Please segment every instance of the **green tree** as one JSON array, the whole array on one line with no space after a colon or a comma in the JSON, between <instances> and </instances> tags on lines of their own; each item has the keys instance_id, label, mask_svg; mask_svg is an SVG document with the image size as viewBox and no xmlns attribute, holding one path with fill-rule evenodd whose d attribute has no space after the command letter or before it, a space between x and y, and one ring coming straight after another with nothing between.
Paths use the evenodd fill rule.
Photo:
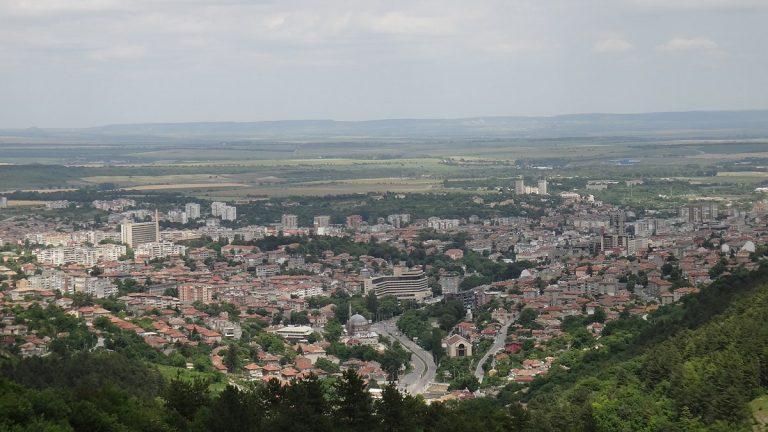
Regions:
<instances>
[{"instance_id":1,"label":"green tree","mask_svg":"<svg viewBox=\"0 0 768 432\"><path fill-rule=\"evenodd\" d=\"M336 318L329 319L324 328L324 336L328 342L334 342L338 341L343 332L343 328L339 322Z\"/></svg>"},{"instance_id":2,"label":"green tree","mask_svg":"<svg viewBox=\"0 0 768 432\"><path fill-rule=\"evenodd\" d=\"M167 407L188 421L192 421L199 409L207 405L210 399L209 388L210 383L207 379L197 378L190 380L186 380L177 375L177 377L172 379L166 386L163 395Z\"/></svg>"},{"instance_id":3,"label":"green tree","mask_svg":"<svg viewBox=\"0 0 768 432\"><path fill-rule=\"evenodd\" d=\"M375 420L373 414L373 401L364 381L353 369L347 369L339 380L334 385L335 397L332 408L335 420L335 430L362 431L371 431L375 426Z\"/></svg>"},{"instance_id":4,"label":"green tree","mask_svg":"<svg viewBox=\"0 0 768 432\"><path fill-rule=\"evenodd\" d=\"M226 353L224 357L223 362L227 369L231 373L236 372L239 368L239 363L238 349L237 345L233 343L228 346Z\"/></svg>"}]
</instances>

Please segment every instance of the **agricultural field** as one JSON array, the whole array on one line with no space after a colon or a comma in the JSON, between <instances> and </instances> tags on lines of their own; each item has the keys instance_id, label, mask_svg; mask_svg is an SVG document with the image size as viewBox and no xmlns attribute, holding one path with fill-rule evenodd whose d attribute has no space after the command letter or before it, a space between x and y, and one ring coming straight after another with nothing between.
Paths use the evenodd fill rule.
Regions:
<instances>
[{"instance_id":1,"label":"agricultural field","mask_svg":"<svg viewBox=\"0 0 768 432\"><path fill-rule=\"evenodd\" d=\"M423 192L480 193L493 188L510 186L514 177L523 176L529 183L543 176L552 179L553 191L583 190L588 179L676 179L690 186L665 190L665 186L627 190L617 188L600 196L621 201L644 202L663 200L674 201L725 190L736 195L743 195L768 181L768 141L761 138L738 140L681 137L676 135L581 136L554 138L533 138L494 136L418 137L361 135L331 136L283 136L278 138L248 137L240 132L234 135L184 135L171 125L159 127L163 135L101 135L60 132L56 134L30 133L22 137L0 137L0 191L72 188L120 189L137 193L170 191L203 198L236 199L270 196L316 196L387 192Z\"/></svg>"}]
</instances>

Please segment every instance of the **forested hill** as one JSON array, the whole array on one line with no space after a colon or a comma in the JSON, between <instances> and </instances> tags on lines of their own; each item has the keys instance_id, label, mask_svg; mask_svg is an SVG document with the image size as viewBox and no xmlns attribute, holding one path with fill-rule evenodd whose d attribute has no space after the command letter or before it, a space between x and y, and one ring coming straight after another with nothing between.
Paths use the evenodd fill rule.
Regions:
<instances>
[{"instance_id":1,"label":"forested hill","mask_svg":"<svg viewBox=\"0 0 768 432\"><path fill-rule=\"evenodd\" d=\"M559 359L546 378L537 380L525 392L511 384L496 398L480 398L459 402L425 404L422 399L403 395L392 387L385 387L382 399L373 400L359 377L352 371L335 380L305 380L282 388L275 382L244 388L231 386L214 393L207 382L164 378L141 352L76 352L64 347L48 357L19 360L3 352L0 386L0 430L27 431L478 431L751 431L752 417L747 405L768 390L768 265L764 264L756 272L737 271L675 305L666 306L644 319L627 315L607 325L596 346L570 350ZM562 324L565 330L574 323L567 320Z\"/></svg>"},{"instance_id":2,"label":"forested hill","mask_svg":"<svg viewBox=\"0 0 768 432\"><path fill-rule=\"evenodd\" d=\"M753 419L748 404L768 391L768 265L764 264L756 272L739 271L718 280L696 295L687 297L680 304L663 307L645 320L628 317L609 324L600 340L602 347L561 359L562 368L553 367L548 377L536 383L529 392L508 397L526 402L530 416L528 427L536 431L603 431L636 430L647 431L752 430Z\"/></svg>"}]
</instances>

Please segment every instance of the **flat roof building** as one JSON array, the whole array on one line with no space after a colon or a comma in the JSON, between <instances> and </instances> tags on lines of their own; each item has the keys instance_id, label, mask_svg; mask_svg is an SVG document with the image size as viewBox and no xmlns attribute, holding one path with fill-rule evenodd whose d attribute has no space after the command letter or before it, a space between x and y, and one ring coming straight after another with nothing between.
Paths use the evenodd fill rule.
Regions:
<instances>
[{"instance_id":1,"label":"flat roof building","mask_svg":"<svg viewBox=\"0 0 768 432\"><path fill-rule=\"evenodd\" d=\"M364 280L364 291L367 293L373 291L377 297L381 297L391 295L395 297L399 300L412 300L421 301L428 297L431 293L426 274L420 269L410 269L404 266L395 266L393 275L371 277Z\"/></svg>"},{"instance_id":2,"label":"flat roof building","mask_svg":"<svg viewBox=\"0 0 768 432\"><path fill-rule=\"evenodd\" d=\"M124 222L121 226L121 241L133 248L141 244L156 242L160 239L159 226L156 215L154 222L148 222L136 223L128 221Z\"/></svg>"}]
</instances>

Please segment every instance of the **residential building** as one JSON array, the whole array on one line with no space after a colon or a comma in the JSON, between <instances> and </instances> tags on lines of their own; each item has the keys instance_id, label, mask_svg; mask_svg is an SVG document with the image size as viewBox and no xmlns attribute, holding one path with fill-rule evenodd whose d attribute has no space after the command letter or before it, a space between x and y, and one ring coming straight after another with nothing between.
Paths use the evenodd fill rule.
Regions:
<instances>
[{"instance_id":1,"label":"residential building","mask_svg":"<svg viewBox=\"0 0 768 432\"><path fill-rule=\"evenodd\" d=\"M200 218L201 214L201 208L200 204L196 203L188 203L186 204L185 205L185 212L187 215L188 219L194 220Z\"/></svg>"},{"instance_id":2,"label":"residential building","mask_svg":"<svg viewBox=\"0 0 768 432\"><path fill-rule=\"evenodd\" d=\"M184 303L191 303L199 301L204 304L212 303L213 288L209 285L205 284L183 284L178 287L179 295L179 300Z\"/></svg>"},{"instance_id":3,"label":"residential building","mask_svg":"<svg viewBox=\"0 0 768 432\"><path fill-rule=\"evenodd\" d=\"M538 181L538 194L541 195L548 195L548 183L547 179L541 179L539 180Z\"/></svg>"},{"instance_id":4,"label":"residential building","mask_svg":"<svg viewBox=\"0 0 768 432\"><path fill-rule=\"evenodd\" d=\"M283 214L281 220L281 225L282 229L287 230L294 230L298 228L298 216L293 214Z\"/></svg>"},{"instance_id":5,"label":"residential building","mask_svg":"<svg viewBox=\"0 0 768 432\"><path fill-rule=\"evenodd\" d=\"M188 216L186 212L179 210L170 210L167 215L169 222L186 224L188 221Z\"/></svg>"},{"instance_id":6,"label":"residential building","mask_svg":"<svg viewBox=\"0 0 768 432\"><path fill-rule=\"evenodd\" d=\"M352 229L359 229L363 222L363 217L360 215L349 215L346 219L346 227Z\"/></svg>"},{"instance_id":7,"label":"residential building","mask_svg":"<svg viewBox=\"0 0 768 432\"><path fill-rule=\"evenodd\" d=\"M524 179L522 178L518 178L514 180L514 186L515 194L520 195L524 195L525 193L525 186Z\"/></svg>"},{"instance_id":8,"label":"residential building","mask_svg":"<svg viewBox=\"0 0 768 432\"><path fill-rule=\"evenodd\" d=\"M330 226L330 216L320 215L322 216L315 216L313 222L314 229L315 228L324 228Z\"/></svg>"},{"instance_id":9,"label":"residential building","mask_svg":"<svg viewBox=\"0 0 768 432\"><path fill-rule=\"evenodd\" d=\"M164 258L170 256L183 256L186 252L186 246L177 245L168 241L159 241L157 242L145 243L136 247L135 252L135 256L147 259L151 259Z\"/></svg>"}]
</instances>

